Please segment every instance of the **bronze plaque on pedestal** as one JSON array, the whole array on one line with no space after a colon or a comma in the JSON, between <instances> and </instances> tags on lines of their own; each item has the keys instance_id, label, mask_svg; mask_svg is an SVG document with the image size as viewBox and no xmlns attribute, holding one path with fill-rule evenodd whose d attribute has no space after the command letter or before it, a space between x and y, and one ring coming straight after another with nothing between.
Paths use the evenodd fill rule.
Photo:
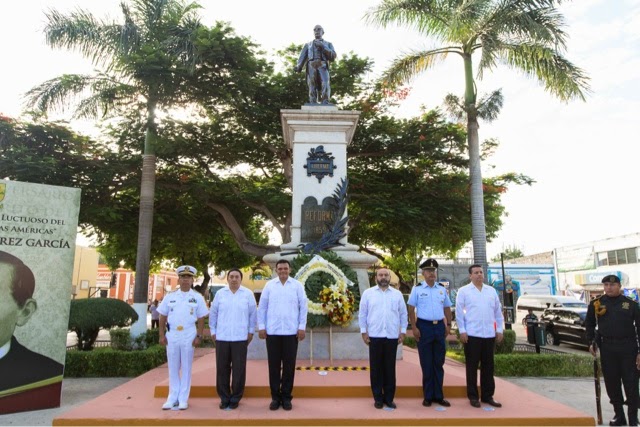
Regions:
<instances>
[{"instance_id":1,"label":"bronze plaque on pedestal","mask_svg":"<svg viewBox=\"0 0 640 427\"><path fill-rule=\"evenodd\" d=\"M310 196L305 199L301 209L301 242L311 242L316 241L321 238L323 234L331 225L335 219L335 211L334 202L331 197L325 197L320 206L315 197Z\"/></svg>"}]
</instances>

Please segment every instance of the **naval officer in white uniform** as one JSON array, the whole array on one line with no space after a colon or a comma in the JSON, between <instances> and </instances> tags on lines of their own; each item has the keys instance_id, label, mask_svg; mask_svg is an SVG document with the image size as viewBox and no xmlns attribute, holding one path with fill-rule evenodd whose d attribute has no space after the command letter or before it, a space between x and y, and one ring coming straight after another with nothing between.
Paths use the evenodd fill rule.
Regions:
<instances>
[{"instance_id":1,"label":"naval officer in white uniform","mask_svg":"<svg viewBox=\"0 0 640 427\"><path fill-rule=\"evenodd\" d=\"M183 265L176 270L179 277L179 283L180 289L167 294L158 308L160 314L159 325L159 339L161 344L167 346L167 354L169 374L169 393L167 401L162 406L163 410L171 409L176 406L181 410L187 409L191 383L191 371L194 351L194 347L201 344L204 325L204 318L208 312L203 296L191 288L197 271L193 266Z\"/></svg>"}]
</instances>

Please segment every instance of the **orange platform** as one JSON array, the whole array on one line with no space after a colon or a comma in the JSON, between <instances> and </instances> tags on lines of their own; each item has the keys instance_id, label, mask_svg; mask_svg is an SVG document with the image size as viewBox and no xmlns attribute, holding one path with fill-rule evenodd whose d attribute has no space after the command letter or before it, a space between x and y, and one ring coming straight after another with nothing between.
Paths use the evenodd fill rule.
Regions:
<instances>
[{"instance_id":1,"label":"orange platform","mask_svg":"<svg viewBox=\"0 0 640 427\"><path fill-rule=\"evenodd\" d=\"M397 410L379 410L374 408L369 382L369 371L327 371L325 376L314 370L296 370L293 411L269 411L270 399L266 360L250 360L247 364L247 383L244 397L236 410L219 410L215 389L215 355L212 349L198 349L194 360L191 396L188 411L160 410L168 391L168 374L166 364L122 385L87 403L69 411L54 419L52 425L318 425L596 425L593 417L497 378L495 399L503 403L503 408L495 409L486 405L479 409L470 406L466 397L464 365L448 359L445 365L445 396L453 405L448 408L433 406L429 408L422 407L421 375L417 351L404 347L403 359L397 362ZM368 361L334 361L334 366L367 367ZM298 360L298 367L309 367L309 360ZM328 361L314 361L314 366L329 366Z\"/></svg>"}]
</instances>

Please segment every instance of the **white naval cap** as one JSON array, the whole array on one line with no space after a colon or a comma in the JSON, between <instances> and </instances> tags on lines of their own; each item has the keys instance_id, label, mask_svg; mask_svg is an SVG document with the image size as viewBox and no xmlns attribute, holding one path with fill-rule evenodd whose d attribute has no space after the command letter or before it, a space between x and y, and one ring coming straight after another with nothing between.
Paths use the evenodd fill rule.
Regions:
<instances>
[{"instance_id":1,"label":"white naval cap","mask_svg":"<svg viewBox=\"0 0 640 427\"><path fill-rule=\"evenodd\" d=\"M186 265L181 265L183 266L179 266L176 270L176 273L180 276L184 275L195 276L197 272L197 271L194 266Z\"/></svg>"}]
</instances>

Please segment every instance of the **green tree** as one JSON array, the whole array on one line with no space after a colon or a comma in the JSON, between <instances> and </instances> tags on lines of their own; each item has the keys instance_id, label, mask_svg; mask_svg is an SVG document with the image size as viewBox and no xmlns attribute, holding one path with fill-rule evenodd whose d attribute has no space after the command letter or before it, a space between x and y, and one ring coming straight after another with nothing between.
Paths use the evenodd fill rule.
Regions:
<instances>
[{"instance_id":1,"label":"green tree","mask_svg":"<svg viewBox=\"0 0 640 427\"><path fill-rule=\"evenodd\" d=\"M229 99L229 87L238 88L236 83L248 79L253 71L253 55L246 40L233 35L232 30L222 23L210 29L202 25L196 13L200 5L176 0L132 0L129 4L122 2L122 23L100 20L87 11L79 10L66 15L54 10L47 13L45 32L47 42L51 47L77 50L103 70L93 75L64 75L48 81L32 89L28 94L31 105L43 111L66 106L74 97L89 93L74 108L77 117L104 117L134 111L144 118L144 145L141 170L136 260L136 279L134 301L137 312L142 315L146 312L154 207L156 172L156 150L159 142L157 117L159 113L168 113L170 109L191 103L194 98L193 87L206 88L199 96L214 100ZM142 322L136 325L134 336L144 331L147 325Z\"/></svg>"},{"instance_id":2,"label":"green tree","mask_svg":"<svg viewBox=\"0 0 640 427\"><path fill-rule=\"evenodd\" d=\"M88 298L88 299L71 300L68 330L76 333L77 337L77 346L78 350L87 351L92 350L100 329L109 329L113 327L124 327L129 325L138 320L138 315L134 309L125 302L120 300L108 298Z\"/></svg>"},{"instance_id":3,"label":"green tree","mask_svg":"<svg viewBox=\"0 0 640 427\"><path fill-rule=\"evenodd\" d=\"M501 95L496 93L482 100L478 99L476 80L499 65L503 64L538 79L547 91L564 101L577 98L584 100L585 92L589 91L587 75L564 57L567 36L563 29L563 18L557 9L560 0L383 0L381 4L369 11L365 17L369 22L385 27L395 24L412 28L441 44L437 48L412 52L395 60L383 76L383 81L391 87L404 83L432 67L452 53L463 59L465 90L463 99L449 98L460 106L466 116L470 179L472 237L475 262L486 267L486 252L487 230L481 171L478 119L492 119L495 115L495 106L501 104ZM474 77L473 55L478 53L477 77Z\"/></svg>"},{"instance_id":4,"label":"green tree","mask_svg":"<svg viewBox=\"0 0 640 427\"><path fill-rule=\"evenodd\" d=\"M502 253L503 255L503 259L506 260L518 258L525 256L521 249L515 246L509 246L504 249ZM491 259L492 262L501 262L501 254L498 254Z\"/></svg>"}]
</instances>

